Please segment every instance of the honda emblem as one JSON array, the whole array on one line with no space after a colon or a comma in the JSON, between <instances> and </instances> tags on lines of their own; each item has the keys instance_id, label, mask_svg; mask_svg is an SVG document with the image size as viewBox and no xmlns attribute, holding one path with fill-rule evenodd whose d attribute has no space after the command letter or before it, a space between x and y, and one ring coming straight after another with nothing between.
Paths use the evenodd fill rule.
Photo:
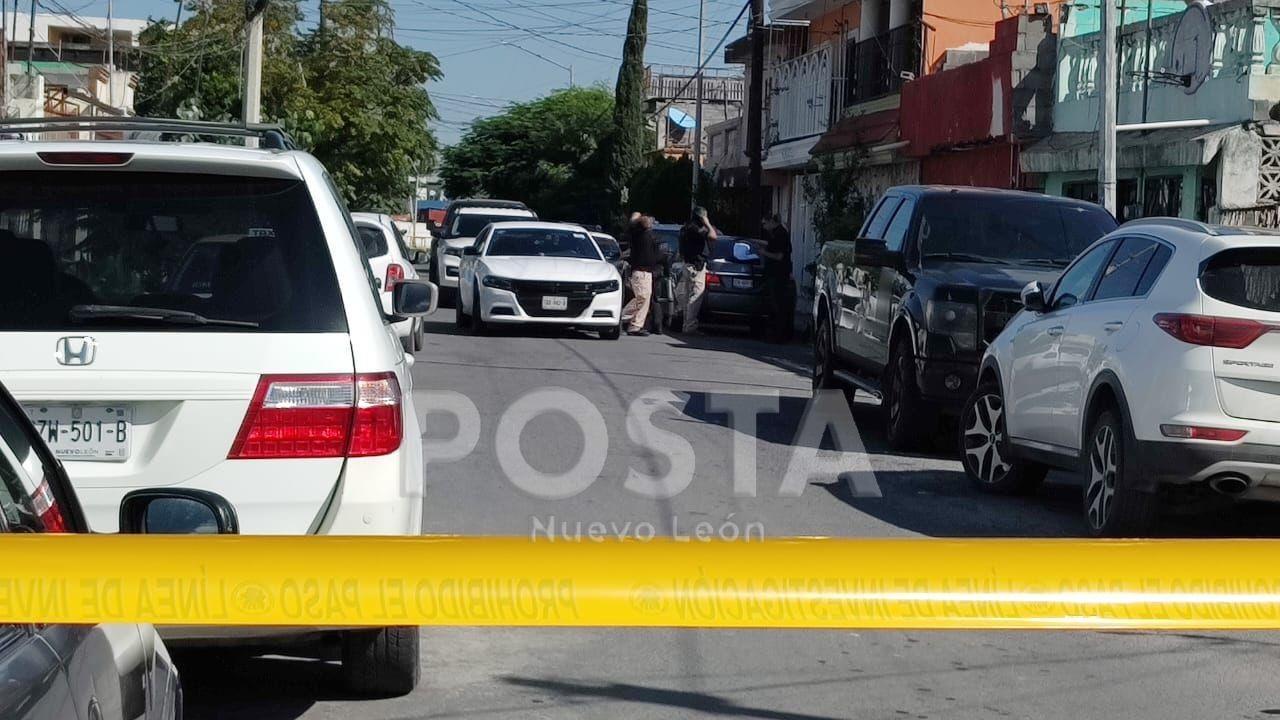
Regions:
<instances>
[{"instance_id":1,"label":"honda emblem","mask_svg":"<svg viewBox=\"0 0 1280 720\"><path fill-rule=\"evenodd\" d=\"M84 366L92 364L96 357L97 342L92 337L83 336L79 337L62 337L56 342L55 357L59 364L67 366Z\"/></svg>"}]
</instances>

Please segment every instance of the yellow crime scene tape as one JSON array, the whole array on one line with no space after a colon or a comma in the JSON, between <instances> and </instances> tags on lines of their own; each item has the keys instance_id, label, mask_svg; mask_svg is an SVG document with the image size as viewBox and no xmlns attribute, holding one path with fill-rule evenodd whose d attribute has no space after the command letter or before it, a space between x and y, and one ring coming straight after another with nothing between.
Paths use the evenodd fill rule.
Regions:
<instances>
[{"instance_id":1,"label":"yellow crime scene tape","mask_svg":"<svg viewBox=\"0 0 1280 720\"><path fill-rule=\"evenodd\" d=\"M652 540L574 541L492 537L361 538L329 537L0 535L0 622L83 623L128 622L192 625L377 626L386 625L705 627L713 628L1056 629L1280 629L1280 541L1234 540L1155 541L770 539L747 542Z\"/></svg>"}]
</instances>

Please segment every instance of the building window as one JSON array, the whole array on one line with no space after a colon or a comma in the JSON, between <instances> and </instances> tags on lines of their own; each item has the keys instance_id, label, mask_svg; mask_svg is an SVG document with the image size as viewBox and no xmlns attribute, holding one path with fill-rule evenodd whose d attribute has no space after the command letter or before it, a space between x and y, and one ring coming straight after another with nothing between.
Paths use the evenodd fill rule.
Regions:
<instances>
[{"instance_id":1,"label":"building window","mask_svg":"<svg viewBox=\"0 0 1280 720\"><path fill-rule=\"evenodd\" d=\"M1158 216L1179 217L1181 212L1182 190L1182 175L1177 175L1148 177L1145 184L1144 217L1154 217Z\"/></svg>"}]
</instances>

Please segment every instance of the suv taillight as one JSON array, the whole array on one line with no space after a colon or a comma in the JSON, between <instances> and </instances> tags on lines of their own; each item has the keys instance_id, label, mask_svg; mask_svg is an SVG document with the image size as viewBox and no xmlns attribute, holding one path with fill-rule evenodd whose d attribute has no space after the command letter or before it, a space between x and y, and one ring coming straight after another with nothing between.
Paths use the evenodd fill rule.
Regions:
<instances>
[{"instance_id":1,"label":"suv taillight","mask_svg":"<svg viewBox=\"0 0 1280 720\"><path fill-rule=\"evenodd\" d=\"M1165 313L1156 315L1154 319L1155 324L1170 335L1184 342L1196 345L1235 349L1244 349L1267 333L1277 330L1276 326L1252 320L1188 314Z\"/></svg>"},{"instance_id":2,"label":"suv taillight","mask_svg":"<svg viewBox=\"0 0 1280 720\"><path fill-rule=\"evenodd\" d=\"M53 495L47 479L41 481L41 482L32 496L33 508L44 527L46 533L64 533L69 532L68 525Z\"/></svg>"},{"instance_id":3,"label":"suv taillight","mask_svg":"<svg viewBox=\"0 0 1280 720\"><path fill-rule=\"evenodd\" d=\"M395 263L392 263L387 266L384 280L383 289L384 292L391 292L397 284L405 278L405 271L401 266Z\"/></svg>"},{"instance_id":4,"label":"suv taillight","mask_svg":"<svg viewBox=\"0 0 1280 720\"><path fill-rule=\"evenodd\" d=\"M228 459L268 459L353 457L384 455L399 449L402 441L401 392L393 372L355 375L266 375L261 377L229 455Z\"/></svg>"}]
</instances>

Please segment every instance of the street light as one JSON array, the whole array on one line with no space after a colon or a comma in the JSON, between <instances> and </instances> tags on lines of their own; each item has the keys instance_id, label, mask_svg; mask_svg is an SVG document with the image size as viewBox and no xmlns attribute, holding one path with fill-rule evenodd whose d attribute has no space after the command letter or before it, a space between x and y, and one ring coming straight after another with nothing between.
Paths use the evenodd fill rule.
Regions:
<instances>
[{"instance_id":1,"label":"street light","mask_svg":"<svg viewBox=\"0 0 1280 720\"><path fill-rule=\"evenodd\" d=\"M575 87L573 66L563 64L517 44L507 41L501 41L500 45L508 46L519 50L568 71L569 75L569 83L570 87Z\"/></svg>"}]
</instances>

